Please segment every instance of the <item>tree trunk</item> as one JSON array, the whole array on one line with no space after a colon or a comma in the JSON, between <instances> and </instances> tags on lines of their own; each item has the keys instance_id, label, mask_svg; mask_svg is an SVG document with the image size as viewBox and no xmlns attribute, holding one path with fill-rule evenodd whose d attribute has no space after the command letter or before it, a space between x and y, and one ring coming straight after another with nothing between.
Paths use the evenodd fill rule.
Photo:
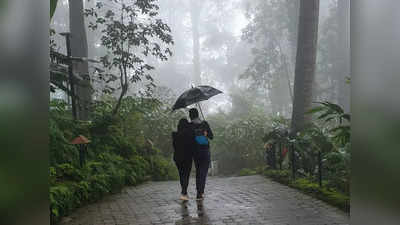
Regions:
<instances>
[{"instance_id":1,"label":"tree trunk","mask_svg":"<svg viewBox=\"0 0 400 225\"><path fill-rule=\"evenodd\" d=\"M118 113L119 109L121 106L121 105L123 98L126 94L128 90L128 84L123 84L121 88L121 92L117 101L117 103L114 108L112 112L113 117L114 116Z\"/></svg>"},{"instance_id":2,"label":"tree trunk","mask_svg":"<svg viewBox=\"0 0 400 225\"><path fill-rule=\"evenodd\" d=\"M88 50L86 32L83 11L83 0L69 0L70 23L71 43L71 53L73 57L88 58ZM78 105L77 109L78 119L83 120L89 120L89 109L91 102L91 97L92 91L90 83L89 71L88 66L88 62L74 61L74 73L79 76L80 80L76 86L76 93L78 97Z\"/></svg>"},{"instance_id":3,"label":"tree trunk","mask_svg":"<svg viewBox=\"0 0 400 225\"><path fill-rule=\"evenodd\" d=\"M115 116L118 112L122 102L123 98L126 94L128 91L129 87L129 83L127 71L127 65L125 64L119 66L120 74L120 78L121 92L119 97L117 101L117 103L112 112L112 115ZM121 15L121 21L123 21L123 17ZM123 59L120 60L123 61ZM122 47L122 42L121 45Z\"/></svg>"},{"instance_id":4,"label":"tree trunk","mask_svg":"<svg viewBox=\"0 0 400 225\"><path fill-rule=\"evenodd\" d=\"M193 48L193 72L194 72L193 76L195 85L200 85L201 83L201 76L200 55L200 44L199 37L200 39L199 32L199 21L201 8L201 2L200 4L198 0L191 0L191 11L190 9L192 28Z\"/></svg>"},{"instance_id":5,"label":"tree trunk","mask_svg":"<svg viewBox=\"0 0 400 225\"><path fill-rule=\"evenodd\" d=\"M295 66L296 50L297 45L298 31L299 13L300 1L296 0L297 1L287 0L288 13L289 25L288 33L289 35L290 53L290 57L289 57L292 70L290 71L292 71Z\"/></svg>"},{"instance_id":6,"label":"tree trunk","mask_svg":"<svg viewBox=\"0 0 400 225\"><path fill-rule=\"evenodd\" d=\"M71 98L67 98L68 100L71 99L71 102L68 101L68 105L69 103L71 104L72 112L73 119L76 120L78 119L77 114L77 109L76 111L77 106L76 102L75 83L73 75L73 64L70 60L68 67L69 83L69 89ZM71 41L70 34L66 34L66 40L67 56L70 57L71 57Z\"/></svg>"},{"instance_id":7,"label":"tree trunk","mask_svg":"<svg viewBox=\"0 0 400 225\"><path fill-rule=\"evenodd\" d=\"M338 20L338 57L339 61L337 66L339 74L336 74L339 76L338 81L339 81L338 88L338 102L343 108L346 113L350 112L350 84L346 83L347 77L350 77L350 17L350 0L339 0L337 4L338 4L337 18Z\"/></svg>"},{"instance_id":8,"label":"tree trunk","mask_svg":"<svg viewBox=\"0 0 400 225\"><path fill-rule=\"evenodd\" d=\"M319 4L319 0L301 0L300 5L298 35L296 61L295 73L294 94L293 108L291 126L291 133L294 134L303 129L310 120L310 115L306 114L307 110L309 110L311 106L313 93L312 93L316 64L316 57L318 30Z\"/></svg>"},{"instance_id":9,"label":"tree trunk","mask_svg":"<svg viewBox=\"0 0 400 225\"><path fill-rule=\"evenodd\" d=\"M292 82L294 77L293 72L295 69L295 62L296 54L298 29L299 13L299 9L300 1L296 0L294 1L290 0L286 0L288 20L288 33L289 49L289 53L287 57L283 55L282 61L283 59L285 64L286 70L286 77L289 90L290 98L291 103L293 103L293 87ZM289 115L291 108L294 106L290 105L287 110Z\"/></svg>"}]
</instances>

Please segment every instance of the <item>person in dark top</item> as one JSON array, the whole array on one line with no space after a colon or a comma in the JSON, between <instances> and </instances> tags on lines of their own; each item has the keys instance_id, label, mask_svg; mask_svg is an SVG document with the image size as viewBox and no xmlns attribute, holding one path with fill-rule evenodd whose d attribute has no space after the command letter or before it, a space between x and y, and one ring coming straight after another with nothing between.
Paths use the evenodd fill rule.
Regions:
<instances>
[{"instance_id":1,"label":"person in dark top","mask_svg":"<svg viewBox=\"0 0 400 225\"><path fill-rule=\"evenodd\" d=\"M195 163L196 171L196 183L197 195L196 199L201 201L204 197L204 192L208 170L211 161L210 156L210 147L208 139L213 139L213 133L208 123L199 119L199 114L197 108L193 108L189 110L189 116L191 120L191 125L194 133L195 139L195 144L193 150L193 158Z\"/></svg>"},{"instance_id":2,"label":"person in dark top","mask_svg":"<svg viewBox=\"0 0 400 225\"><path fill-rule=\"evenodd\" d=\"M174 150L173 158L176 164L177 168L179 172L181 188L181 195L180 199L185 201L189 200L188 198L187 189L189 182L189 178L192 166L192 162L194 141L194 136L193 131L190 124L186 118L183 118L179 120L177 132L172 133L173 146Z\"/></svg>"}]
</instances>

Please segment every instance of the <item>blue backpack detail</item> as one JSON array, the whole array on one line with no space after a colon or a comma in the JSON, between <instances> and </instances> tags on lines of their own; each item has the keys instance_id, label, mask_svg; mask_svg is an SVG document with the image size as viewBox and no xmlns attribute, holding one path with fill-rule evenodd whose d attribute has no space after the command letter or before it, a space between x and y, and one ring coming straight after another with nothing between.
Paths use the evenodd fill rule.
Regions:
<instances>
[{"instance_id":1,"label":"blue backpack detail","mask_svg":"<svg viewBox=\"0 0 400 225\"><path fill-rule=\"evenodd\" d=\"M203 135L199 136L196 136L195 138L195 142L196 140L197 144L202 145L208 145L209 143L207 137L206 137Z\"/></svg>"},{"instance_id":2,"label":"blue backpack detail","mask_svg":"<svg viewBox=\"0 0 400 225\"><path fill-rule=\"evenodd\" d=\"M203 122L199 124L195 124L194 127L195 141L198 145L203 146L208 146L209 144L208 138L204 135L204 133L206 130L204 126L204 124Z\"/></svg>"}]
</instances>

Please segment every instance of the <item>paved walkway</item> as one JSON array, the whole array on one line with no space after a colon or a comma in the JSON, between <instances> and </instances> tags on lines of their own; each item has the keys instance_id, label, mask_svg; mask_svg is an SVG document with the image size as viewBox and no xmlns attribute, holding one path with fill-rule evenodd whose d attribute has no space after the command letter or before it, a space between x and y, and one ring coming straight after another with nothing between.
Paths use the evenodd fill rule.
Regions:
<instances>
[{"instance_id":1,"label":"paved walkway","mask_svg":"<svg viewBox=\"0 0 400 225\"><path fill-rule=\"evenodd\" d=\"M269 180L260 176L246 176L248 177L208 178L204 203L197 203L193 198L184 205L178 199L179 195L178 182L151 182L135 187L125 188L122 193L109 196L97 203L82 208L63 220L62 225L151 225L155 224L166 225L184 225L205 224L216 225L231 224L250 225L254 224L277 225L320 225L349 224L349 217L344 213L324 203L285 186ZM195 191L194 180L190 180L189 196L195 198Z\"/></svg>"}]
</instances>

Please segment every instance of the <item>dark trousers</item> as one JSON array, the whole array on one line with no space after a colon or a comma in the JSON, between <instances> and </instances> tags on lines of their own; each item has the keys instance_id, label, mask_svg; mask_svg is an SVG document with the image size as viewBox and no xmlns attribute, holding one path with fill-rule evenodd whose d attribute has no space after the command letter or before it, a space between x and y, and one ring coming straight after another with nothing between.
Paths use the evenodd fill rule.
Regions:
<instances>
[{"instance_id":1,"label":"dark trousers","mask_svg":"<svg viewBox=\"0 0 400 225\"><path fill-rule=\"evenodd\" d=\"M203 194L204 192L206 181L207 176L210 163L210 153L209 149L204 149L200 150L197 150L195 154L194 155L194 159L196 170L196 185L197 193L199 194Z\"/></svg>"},{"instance_id":2,"label":"dark trousers","mask_svg":"<svg viewBox=\"0 0 400 225\"><path fill-rule=\"evenodd\" d=\"M181 188L182 191L181 192L182 195L187 195L187 189L188 187L190 174L192 166L192 160L188 160L184 161L177 161L175 162L179 173Z\"/></svg>"}]
</instances>

